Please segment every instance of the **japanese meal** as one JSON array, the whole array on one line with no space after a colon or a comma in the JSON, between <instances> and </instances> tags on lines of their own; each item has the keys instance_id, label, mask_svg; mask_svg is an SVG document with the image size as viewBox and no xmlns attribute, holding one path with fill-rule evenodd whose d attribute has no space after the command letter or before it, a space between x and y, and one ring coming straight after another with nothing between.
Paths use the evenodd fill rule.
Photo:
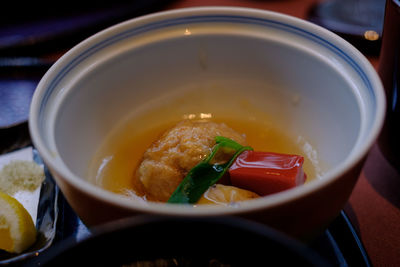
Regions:
<instances>
[{"instance_id":1,"label":"japanese meal","mask_svg":"<svg viewBox=\"0 0 400 267\"><path fill-rule=\"evenodd\" d=\"M366 58L342 39L322 28L300 19L269 11L230 7L204 7L168 11L133 19L104 30L85 40L65 54L49 70L38 85L32 101L29 124L32 140L71 207L89 227L125 217L147 214L183 217L239 216L271 226L292 236L301 237L310 236L323 229L337 216L346 204L359 176L364 159L379 133L385 110L384 93L377 74ZM199 123L216 130L197 130L209 134L185 145L199 150L191 159L191 149L172 154L176 147L163 142L176 128ZM292 163L290 170L283 175L283 170L263 167L276 160L281 164ZM158 146L170 156L157 155ZM255 168L259 161L263 168ZM199 175L203 170L208 175Z\"/></svg>"},{"instance_id":2,"label":"japanese meal","mask_svg":"<svg viewBox=\"0 0 400 267\"><path fill-rule=\"evenodd\" d=\"M174 120L163 114L168 114L167 108L161 108L156 120L150 118L151 115L144 113L132 117L120 125L106 141L97 153L89 172L89 180L104 188L140 201L164 202L173 203L233 205L241 201L265 196L295 187L315 178L318 167L306 155L298 143L293 142L293 137L282 130L259 122L224 114L205 113L184 115L182 120Z\"/></svg>"}]
</instances>

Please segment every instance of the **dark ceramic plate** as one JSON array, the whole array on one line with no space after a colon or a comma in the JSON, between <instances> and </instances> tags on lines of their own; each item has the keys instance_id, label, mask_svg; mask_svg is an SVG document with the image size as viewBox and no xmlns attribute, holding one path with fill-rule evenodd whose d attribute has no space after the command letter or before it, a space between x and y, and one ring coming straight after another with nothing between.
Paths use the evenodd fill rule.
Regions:
<instances>
[{"instance_id":1,"label":"dark ceramic plate","mask_svg":"<svg viewBox=\"0 0 400 267\"><path fill-rule=\"evenodd\" d=\"M31 266L72 266L76 265L85 266L217 266L265 266L271 264L285 266L331 266L328 261L306 246L279 233L263 225L233 217L203 218L182 218L147 216L138 216L118 221L94 229L90 236L80 241L71 238L59 243L27 264Z\"/></svg>"},{"instance_id":2,"label":"dark ceramic plate","mask_svg":"<svg viewBox=\"0 0 400 267\"><path fill-rule=\"evenodd\" d=\"M320 256L331 265L344 267L351 266L363 266L367 267L371 266L368 256L354 228L344 212L342 211L340 215L333 221L328 229L318 238L308 245L306 249L312 250L314 254ZM68 240L67 245L71 246L89 237L93 234L82 222L76 215L66 201L64 200L60 202L62 208L59 209L63 211L62 222L59 223L58 239L56 242ZM59 251L52 253L61 253ZM62 194L60 199L63 199ZM235 244L238 242L232 242Z\"/></svg>"}]
</instances>

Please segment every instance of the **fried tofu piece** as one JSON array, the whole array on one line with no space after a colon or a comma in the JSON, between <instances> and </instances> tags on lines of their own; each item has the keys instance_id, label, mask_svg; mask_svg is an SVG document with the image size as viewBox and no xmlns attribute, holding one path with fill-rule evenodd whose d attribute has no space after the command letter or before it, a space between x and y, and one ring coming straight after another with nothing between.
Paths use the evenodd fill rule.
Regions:
<instances>
[{"instance_id":1,"label":"fried tofu piece","mask_svg":"<svg viewBox=\"0 0 400 267\"><path fill-rule=\"evenodd\" d=\"M181 122L166 132L156 141L151 145L143 155L143 159L138 168L136 174L137 181L142 184L147 200L166 202L186 175L190 169L197 165L202 160L210 154L215 143L215 136L223 136L234 140L242 145L247 145L245 136L235 131L223 123L219 123L207 121L198 121L186 120Z\"/></svg>"},{"instance_id":2,"label":"fried tofu piece","mask_svg":"<svg viewBox=\"0 0 400 267\"><path fill-rule=\"evenodd\" d=\"M234 203L246 200L260 197L259 195L253 192L233 186L219 184L215 184L208 189L202 196L196 204L211 204L226 205L230 205Z\"/></svg>"}]
</instances>

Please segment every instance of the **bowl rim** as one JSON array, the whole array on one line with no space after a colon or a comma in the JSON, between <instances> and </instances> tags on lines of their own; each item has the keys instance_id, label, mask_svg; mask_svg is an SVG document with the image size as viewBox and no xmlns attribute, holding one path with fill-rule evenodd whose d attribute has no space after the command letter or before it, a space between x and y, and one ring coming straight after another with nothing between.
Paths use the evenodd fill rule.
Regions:
<instances>
[{"instance_id":1,"label":"bowl rim","mask_svg":"<svg viewBox=\"0 0 400 267\"><path fill-rule=\"evenodd\" d=\"M74 188L88 195L92 198L129 210L157 214L195 216L230 215L241 213L246 213L263 209L276 207L285 203L294 201L307 195L326 187L361 162L371 148L378 136L383 125L386 105L383 87L379 77L369 61L359 51L346 41L330 31L310 22L292 16L271 11L244 7L233 7L206 6L202 7L191 7L158 12L142 16L125 21L105 29L84 40L68 51L59 59L54 64L41 79L36 89L31 103L29 121L29 128L33 143L48 166L55 176L61 177ZM75 175L65 166L54 161L54 153L48 148L43 139L39 125L39 113L40 103L47 88L56 74L63 66L76 57L86 48L107 37L124 29L162 20L192 16L205 15L232 15L254 17L263 19L276 20L305 30L320 38L340 46L342 50L347 51L347 56L359 62L363 67L365 72L370 79L371 86L376 97L376 114L369 133L356 152L351 152L352 156L328 172L322 178L298 187L262 198L241 202L238 207L204 205L194 208L190 205L178 205L161 203L137 202L101 188Z\"/></svg>"}]
</instances>

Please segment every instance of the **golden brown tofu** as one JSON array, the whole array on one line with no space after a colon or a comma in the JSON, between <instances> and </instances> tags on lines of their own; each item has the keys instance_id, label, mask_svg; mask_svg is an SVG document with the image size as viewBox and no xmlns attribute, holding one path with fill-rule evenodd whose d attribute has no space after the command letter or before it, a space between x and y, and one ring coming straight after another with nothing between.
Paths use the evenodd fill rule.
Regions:
<instances>
[{"instance_id":1,"label":"golden brown tofu","mask_svg":"<svg viewBox=\"0 0 400 267\"><path fill-rule=\"evenodd\" d=\"M228 205L233 203L242 201L259 197L259 195L253 192L243 189L237 187L219 184L215 184L208 189L202 196L196 204L209 204Z\"/></svg>"},{"instance_id":2,"label":"golden brown tofu","mask_svg":"<svg viewBox=\"0 0 400 267\"><path fill-rule=\"evenodd\" d=\"M210 153L215 143L215 136L223 136L234 140L242 145L246 145L245 136L238 133L222 123L184 120L163 134L160 139L153 143L144 154L143 159L137 170L136 176L138 180L143 186L147 199L155 201L167 201L171 195L189 171Z\"/></svg>"}]
</instances>

